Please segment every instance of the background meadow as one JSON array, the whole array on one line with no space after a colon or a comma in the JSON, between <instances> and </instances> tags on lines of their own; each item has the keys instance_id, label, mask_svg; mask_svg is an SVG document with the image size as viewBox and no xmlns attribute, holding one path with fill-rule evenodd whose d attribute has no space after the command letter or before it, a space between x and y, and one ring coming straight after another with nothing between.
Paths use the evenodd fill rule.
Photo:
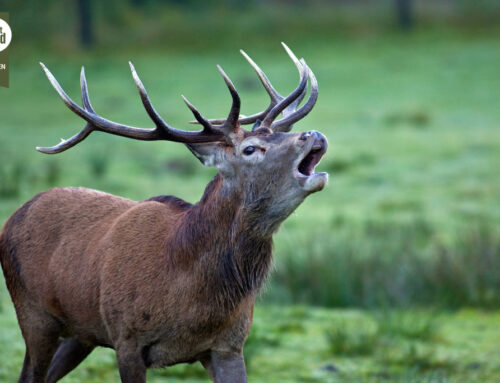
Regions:
<instances>
[{"instance_id":1,"label":"background meadow","mask_svg":"<svg viewBox=\"0 0 500 383\"><path fill-rule=\"evenodd\" d=\"M110 119L139 127L152 127L140 101L126 61L132 60L157 110L170 125L187 130L192 117L179 95L183 94L208 117L225 116L230 105L230 96L214 65L220 64L236 84L242 98L242 114L252 114L268 105L268 98L251 67L237 51L242 47L263 69L281 94L291 91L299 81L296 70L279 43L284 40L298 56L305 58L319 80L320 96L314 111L294 129L322 131L329 139L330 148L317 169L330 173L330 183L324 191L310 196L284 224L275 238L275 268L257 306L254 325L245 350L250 382L500 382L500 123L500 24L500 6L494 1L256 1L163 1L157 0L68 2L55 1L45 4L28 0L0 2L0 10L9 10L14 37L11 47L11 87L0 91L0 223L34 194L55 186L84 186L138 200L169 193L196 203L215 171L203 167L180 143L142 142L96 133L75 148L52 157L34 151L34 146L50 146L76 133L85 124L62 104L37 63L44 62L72 98L79 102L79 71L85 65L91 100L97 112ZM25 348L4 283L0 285L0 370L0 381L16 381L21 366ZM113 352L97 349L65 382L119 381ZM150 381L208 382L202 367L194 365L149 372ZM407 2L412 6L408 16L402 10Z\"/></svg>"}]
</instances>

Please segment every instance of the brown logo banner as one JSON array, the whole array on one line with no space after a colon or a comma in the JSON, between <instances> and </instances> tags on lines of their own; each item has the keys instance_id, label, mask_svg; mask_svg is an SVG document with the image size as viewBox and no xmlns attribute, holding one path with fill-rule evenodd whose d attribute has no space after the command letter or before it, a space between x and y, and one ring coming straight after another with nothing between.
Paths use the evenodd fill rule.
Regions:
<instances>
[{"instance_id":1,"label":"brown logo banner","mask_svg":"<svg viewBox=\"0 0 500 383\"><path fill-rule=\"evenodd\" d=\"M9 50L8 48L12 38L12 33L11 29L9 25L9 13L4 12L0 12L0 86L9 88Z\"/></svg>"}]
</instances>

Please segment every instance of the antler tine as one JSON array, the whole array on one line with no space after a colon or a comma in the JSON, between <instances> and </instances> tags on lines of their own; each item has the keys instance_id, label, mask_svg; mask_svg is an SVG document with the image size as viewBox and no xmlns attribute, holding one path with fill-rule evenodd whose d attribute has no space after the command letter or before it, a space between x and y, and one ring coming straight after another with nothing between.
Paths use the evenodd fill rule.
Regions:
<instances>
[{"instance_id":1,"label":"antler tine","mask_svg":"<svg viewBox=\"0 0 500 383\"><path fill-rule=\"evenodd\" d=\"M274 88L265 74L251 58L242 50L239 51L246 59L255 70L261 82L268 94L271 100L269 105L266 109L259 113L250 116L239 118L239 123L243 125L255 123L258 120L262 120L267 114L277 103L283 99L283 98ZM209 123L220 125L225 123L227 121L224 119L211 119ZM189 123L197 123L196 121L192 121Z\"/></svg>"},{"instance_id":2,"label":"antler tine","mask_svg":"<svg viewBox=\"0 0 500 383\"><path fill-rule=\"evenodd\" d=\"M167 125L163 119L159 115L154 108L150 100L146 90L136 71L134 66L130 60L129 65L131 70L132 76L135 83L139 92L141 100L146 111L155 124L158 128L163 127L167 127Z\"/></svg>"},{"instance_id":3,"label":"antler tine","mask_svg":"<svg viewBox=\"0 0 500 383\"><path fill-rule=\"evenodd\" d=\"M96 114L90 103L84 69L82 68L81 79L80 77L83 108L77 105L65 92L56 79L43 63L40 63L50 82L63 101L69 109L82 118L87 121L86 125L79 133L55 146L51 147L36 147L38 151L49 154L59 153L66 150L82 141L93 131L100 131L112 134L140 140L165 140L186 143L198 143L205 142L220 141L224 138L222 132L206 129L194 132L178 130L170 127L164 122L155 110L150 101L146 91L132 64L130 63L133 77L138 89L144 106L148 114L155 123L156 128L151 130L138 128L116 123L106 119Z\"/></svg>"},{"instance_id":4,"label":"antler tine","mask_svg":"<svg viewBox=\"0 0 500 383\"><path fill-rule=\"evenodd\" d=\"M189 139L195 138L199 133L220 135L220 132L216 132L216 131L203 125L204 129L199 132L187 132L170 127L161 117L156 111L151 102L144 86L137 73L133 65L129 60L129 63L133 78L140 94L141 100L148 114L155 124L158 130L162 131L165 140L168 140L180 142L193 142ZM196 141L199 142L206 142L212 140L206 139L203 141ZM201 114L197 113L201 116Z\"/></svg>"},{"instance_id":5,"label":"antler tine","mask_svg":"<svg viewBox=\"0 0 500 383\"><path fill-rule=\"evenodd\" d=\"M286 116L294 112L305 96L307 92L307 86L297 99L292 102L289 107L285 108L283 111L283 116L287 117ZM283 42L281 42L281 43L285 50L296 66L299 72L300 73L302 69L302 65L300 61L295 55L291 49Z\"/></svg>"},{"instance_id":6,"label":"antler tine","mask_svg":"<svg viewBox=\"0 0 500 383\"><path fill-rule=\"evenodd\" d=\"M276 132L287 132L291 130L293 124L303 118L311 111L315 104L317 100L318 96L318 83L316 78L314 74L310 68L307 68L308 70L311 87L311 91L309 97L307 101L301 108L286 116L280 120L273 122L272 126L272 130Z\"/></svg>"},{"instance_id":7,"label":"antler tine","mask_svg":"<svg viewBox=\"0 0 500 383\"><path fill-rule=\"evenodd\" d=\"M287 53L294 63L298 69L300 71L302 68L302 64L299 59L298 59L290 48L283 42L281 42L282 45Z\"/></svg>"},{"instance_id":8,"label":"antler tine","mask_svg":"<svg viewBox=\"0 0 500 383\"><path fill-rule=\"evenodd\" d=\"M276 103L280 101L283 97L276 91L269 80L265 74L255 62L241 49L240 52L250 64L253 68L257 74L262 84L270 97L272 102Z\"/></svg>"},{"instance_id":9,"label":"antler tine","mask_svg":"<svg viewBox=\"0 0 500 383\"><path fill-rule=\"evenodd\" d=\"M181 95L181 96L186 104L193 114L197 121L199 123L203 126L205 131L212 131L213 127L211 123L205 118L200 113L193 104L190 103L184 95Z\"/></svg>"},{"instance_id":10,"label":"antler tine","mask_svg":"<svg viewBox=\"0 0 500 383\"><path fill-rule=\"evenodd\" d=\"M280 102L284 99L275 89L268 78L262 70L248 54L241 49L240 52L250 64L253 67L270 98L270 103L266 109L260 112L250 116L240 118L239 123L243 125L252 124L259 120L264 120L270 111ZM303 92L290 104L282 110L283 115L286 116L294 112L307 93L307 87L304 87ZM298 58L297 58L286 44L282 43L283 46L290 57L296 66L300 74L302 70L302 65ZM222 124L227 120L221 119L212 119L208 120L213 124ZM192 121L189 123L197 123L196 121Z\"/></svg>"},{"instance_id":11,"label":"antler tine","mask_svg":"<svg viewBox=\"0 0 500 383\"><path fill-rule=\"evenodd\" d=\"M38 151L49 154L53 154L61 152L67 149L86 138L90 134L93 129L88 122L85 127L79 133L68 140L61 139L61 143L53 147L35 147ZM84 67L82 67L81 72L80 80L81 86L81 90L82 102L85 109L91 112L94 112L89 99L87 83L86 80ZM41 62L42 68L46 71L48 71L46 67Z\"/></svg>"},{"instance_id":12,"label":"antler tine","mask_svg":"<svg viewBox=\"0 0 500 383\"><path fill-rule=\"evenodd\" d=\"M55 154L66 150L85 139L95 128L89 121L81 131L67 140L62 139L59 144L52 147L36 147L36 150L48 154ZM85 110L81 108L67 95L53 75L44 64L40 62L40 64L50 82L65 104L70 110L86 120L88 117ZM81 85L82 99L85 106L86 102L91 107L88 95L84 70L82 67L81 78Z\"/></svg>"},{"instance_id":13,"label":"antler tine","mask_svg":"<svg viewBox=\"0 0 500 383\"><path fill-rule=\"evenodd\" d=\"M36 147L36 150L48 154L55 154L63 151L75 145L84 139L92 132L93 128L89 122L82 130L82 131L72 137L68 140L61 139L61 143L53 147ZM82 103L83 103L85 110L89 111L94 113L94 110L90 102L85 74L85 70L83 66L82 66L80 78ZM51 75L50 71L45 67L43 63L39 63L43 66L42 67L46 72L48 76ZM61 91L65 94L63 90L59 87ZM60 95L59 90L56 87L56 89ZM52 84L52 80L49 76L49 78ZM64 99L62 100L66 103ZM69 97L65 96L69 99Z\"/></svg>"},{"instance_id":14,"label":"antler tine","mask_svg":"<svg viewBox=\"0 0 500 383\"><path fill-rule=\"evenodd\" d=\"M237 128L241 104L240 98L231 80L230 79L218 64L217 67L223 78L231 94L233 102L229 113L227 118L224 123L222 127L226 135L232 132Z\"/></svg>"},{"instance_id":15,"label":"antler tine","mask_svg":"<svg viewBox=\"0 0 500 383\"><path fill-rule=\"evenodd\" d=\"M277 116L303 93L306 88L308 77L307 75L308 69L304 61L302 61L302 65L300 77L300 82L297 88L279 103L267 114L265 118L262 122L261 127L265 127L272 128L272 123Z\"/></svg>"},{"instance_id":16,"label":"antler tine","mask_svg":"<svg viewBox=\"0 0 500 383\"><path fill-rule=\"evenodd\" d=\"M254 68L271 98L271 104L262 112L246 118L244 120L248 121L248 123L252 123L258 120L262 120L276 104L284 99L272 86L266 75L264 73L250 57L242 50L239 50ZM303 91L289 106L284 108L282 112L284 116L286 116L294 112L307 93L307 87L305 87ZM302 70L302 65L300 61L286 44L283 42L281 43L285 50L296 66L300 74ZM243 123L243 119L239 121Z\"/></svg>"},{"instance_id":17,"label":"antler tine","mask_svg":"<svg viewBox=\"0 0 500 383\"><path fill-rule=\"evenodd\" d=\"M88 88L85 73L85 68L82 66L80 78L82 103L85 109L86 110L95 113L95 112L90 102L88 91Z\"/></svg>"}]
</instances>

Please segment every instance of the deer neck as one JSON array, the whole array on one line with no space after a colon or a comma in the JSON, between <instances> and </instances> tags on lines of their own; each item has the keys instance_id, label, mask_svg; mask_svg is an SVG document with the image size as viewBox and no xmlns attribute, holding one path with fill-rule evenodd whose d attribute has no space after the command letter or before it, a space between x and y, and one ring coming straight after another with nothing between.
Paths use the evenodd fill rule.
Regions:
<instances>
[{"instance_id":1,"label":"deer neck","mask_svg":"<svg viewBox=\"0 0 500 383\"><path fill-rule=\"evenodd\" d=\"M258 213L248 210L244 205L245 195L226 186L221 176L217 175L207 187L203 196L199 203L194 206L188 215L185 223L189 225L189 230L193 243L197 243L199 247L194 255L202 266L203 279L208 291L217 292L214 296L218 304L234 308L244 298L250 295L255 295L266 279L272 260L272 233L263 232L258 218Z\"/></svg>"}]
</instances>

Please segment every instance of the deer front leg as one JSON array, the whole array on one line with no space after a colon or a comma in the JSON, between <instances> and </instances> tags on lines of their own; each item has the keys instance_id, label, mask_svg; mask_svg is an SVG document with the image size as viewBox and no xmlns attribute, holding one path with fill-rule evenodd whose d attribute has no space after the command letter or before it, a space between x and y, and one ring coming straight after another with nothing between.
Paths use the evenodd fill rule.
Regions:
<instances>
[{"instance_id":1,"label":"deer front leg","mask_svg":"<svg viewBox=\"0 0 500 383\"><path fill-rule=\"evenodd\" d=\"M247 378L244 360L241 353L233 353L212 351L211 356L211 361L210 365L207 369L215 383L247 383Z\"/></svg>"},{"instance_id":2,"label":"deer front leg","mask_svg":"<svg viewBox=\"0 0 500 383\"><path fill-rule=\"evenodd\" d=\"M134 344L125 344L116 349L119 372L122 383L146 383L146 367L139 348Z\"/></svg>"}]
</instances>

